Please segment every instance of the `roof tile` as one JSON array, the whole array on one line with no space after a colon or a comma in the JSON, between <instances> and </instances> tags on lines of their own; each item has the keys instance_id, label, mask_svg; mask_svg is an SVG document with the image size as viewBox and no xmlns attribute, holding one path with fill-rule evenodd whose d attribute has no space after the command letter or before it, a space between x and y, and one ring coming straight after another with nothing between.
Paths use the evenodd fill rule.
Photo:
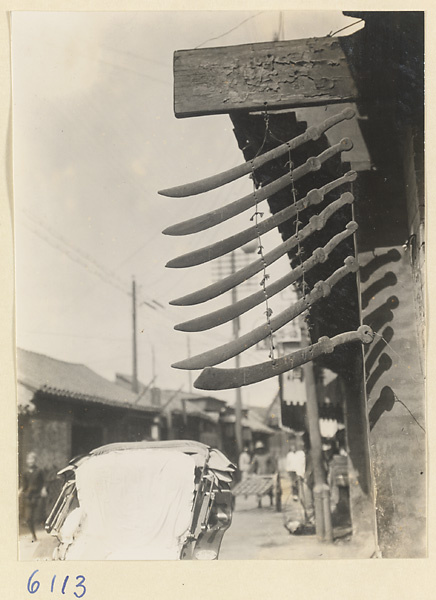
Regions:
<instances>
[{"instance_id":1,"label":"roof tile","mask_svg":"<svg viewBox=\"0 0 436 600\"><path fill-rule=\"evenodd\" d=\"M127 389L115 384L96 373L86 366L82 364L66 362L44 355L22 349L17 349L17 378L19 383L35 391L40 391L61 397L79 399L103 404L133 408L140 410L159 410L145 403L143 397L137 403L137 395Z\"/></svg>"}]
</instances>

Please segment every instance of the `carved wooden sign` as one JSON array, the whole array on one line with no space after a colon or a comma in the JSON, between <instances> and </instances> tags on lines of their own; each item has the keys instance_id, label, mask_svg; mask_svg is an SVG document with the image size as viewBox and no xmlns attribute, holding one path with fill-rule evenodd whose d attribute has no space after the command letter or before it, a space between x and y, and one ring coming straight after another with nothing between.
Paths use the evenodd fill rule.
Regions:
<instances>
[{"instance_id":1,"label":"carved wooden sign","mask_svg":"<svg viewBox=\"0 0 436 600\"><path fill-rule=\"evenodd\" d=\"M352 101L357 98L357 90L338 38L325 37L297 40L260 43L235 46L176 51L174 55L174 109L176 118L226 113L241 109L254 111L263 110L269 105L275 110L280 109Z\"/></svg>"}]
</instances>

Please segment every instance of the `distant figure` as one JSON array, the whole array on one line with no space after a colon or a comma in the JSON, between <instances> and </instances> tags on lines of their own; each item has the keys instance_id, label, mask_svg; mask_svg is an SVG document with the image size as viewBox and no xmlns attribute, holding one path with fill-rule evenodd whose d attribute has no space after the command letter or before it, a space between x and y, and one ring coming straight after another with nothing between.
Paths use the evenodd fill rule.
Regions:
<instances>
[{"instance_id":1,"label":"distant figure","mask_svg":"<svg viewBox=\"0 0 436 600\"><path fill-rule=\"evenodd\" d=\"M269 453L262 442L258 441L255 445L255 454L251 466L251 472L260 475L267 475L275 473L275 466L273 457Z\"/></svg>"},{"instance_id":2,"label":"distant figure","mask_svg":"<svg viewBox=\"0 0 436 600\"><path fill-rule=\"evenodd\" d=\"M332 442L328 441L322 444L322 457L326 473L330 472L329 471L331 461L335 453L335 449Z\"/></svg>"},{"instance_id":3,"label":"distant figure","mask_svg":"<svg viewBox=\"0 0 436 600\"><path fill-rule=\"evenodd\" d=\"M294 501L302 498L302 484L304 479L306 467L306 459L304 451L301 449L297 451L295 442L292 442L288 453L286 457L286 470L289 475L291 483L293 497Z\"/></svg>"},{"instance_id":4,"label":"distant figure","mask_svg":"<svg viewBox=\"0 0 436 600\"><path fill-rule=\"evenodd\" d=\"M241 473L241 480L247 479L250 469L251 461L251 457L249 453L249 447L245 446L239 457L239 461L238 463L239 469Z\"/></svg>"},{"instance_id":5,"label":"distant figure","mask_svg":"<svg viewBox=\"0 0 436 600\"><path fill-rule=\"evenodd\" d=\"M30 452L27 456L26 461L27 468L22 477L22 484L19 493L23 497L24 519L32 536L32 541L37 541L35 529L35 524L40 498L46 495L43 472L37 467L37 457L34 452Z\"/></svg>"},{"instance_id":6,"label":"distant figure","mask_svg":"<svg viewBox=\"0 0 436 600\"><path fill-rule=\"evenodd\" d=\"M251 472L258 475L270 475L276 473L276 467L274 459L266 449L262 441L258 441L255 445L255 454L251 464ZM273 502L273 491L271 488L270 494L271 506ZM261 495L258 495L258 507L261 508Z\"/></svg>"}]
</instances>

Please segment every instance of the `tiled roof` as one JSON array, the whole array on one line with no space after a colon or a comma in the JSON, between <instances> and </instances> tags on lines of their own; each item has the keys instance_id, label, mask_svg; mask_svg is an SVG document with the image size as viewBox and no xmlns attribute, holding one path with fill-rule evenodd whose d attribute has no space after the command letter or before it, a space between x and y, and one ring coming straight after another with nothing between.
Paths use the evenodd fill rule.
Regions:
<instances>
[{"instance_id":1,"label":"tiled roof","mask_svg":"<svg viewBox=\"0 0 436 600\"><path fill-rule=\"evenodd\" d=\"M17 349L17 378L19 383L34 392L41 392L61 398L79 400L127 408L132 408L142 411L157 411L156 407L145 404L142 397L137 403L137 396L129 390L115 384L99 375L83 364L72 363L63 361L44 355L21 349Z\"/></svg>"},{"instance_id":2,"label":"tiled roof","mask_svg":"<svg viewBox=\"0 0 436 600\"><path fill-rule=\"evenodd\" d=\"M17 385L17 393L18 405L20 413L30 413L35 409L35 405L33 403L34 391L22 384L18 380Z\"/></svg>"}]
</instances>

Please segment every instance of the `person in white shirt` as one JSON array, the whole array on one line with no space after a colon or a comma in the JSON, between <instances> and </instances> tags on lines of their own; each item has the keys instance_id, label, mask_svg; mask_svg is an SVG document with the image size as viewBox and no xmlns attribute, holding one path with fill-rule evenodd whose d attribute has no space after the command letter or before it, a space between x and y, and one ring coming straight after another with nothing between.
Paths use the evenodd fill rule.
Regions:
<instances>
[{"instance_id":1,"label":"person in white shirt","mask_svg":"<svg viewBox=\"0 0 436 600\"><path fill-rule=\"evenodd\" d=\"M241 473L241 479L244 480L248 477L249 472L251 463L251 457L249 453L249 448L245 445L243 452L240 454L238 463L239 469Z\"/></svg>"},{"instance_id":2,"label":"person in white shirt","mask_svg":"<svg viewBox=\"0 0 436 600\"><path fill-rule=\"evenodd\" d=\"M286 469L290 478L292 489L293 498L296 502L301 496L301 486L304 478L306 466L306 458L303 449L297 450L295 442L292 442L288 453L286 457Z\"/></svg>"}]
</instances>

